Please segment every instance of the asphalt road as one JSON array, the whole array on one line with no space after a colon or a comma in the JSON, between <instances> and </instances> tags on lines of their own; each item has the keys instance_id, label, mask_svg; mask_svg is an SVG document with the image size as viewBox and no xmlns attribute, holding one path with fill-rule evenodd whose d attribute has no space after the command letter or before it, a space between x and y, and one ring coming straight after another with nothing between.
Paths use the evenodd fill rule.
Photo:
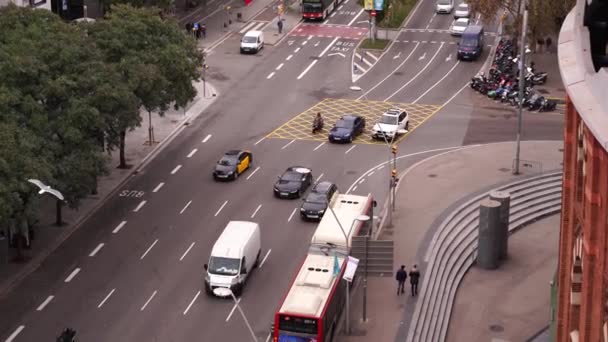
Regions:
<instances>
[{"instance_id":1,"label":"asphalt road","mask_svg":"<svg viewBox=\"0 0 608 342\"><path fill-rule=\"evenodd\" d=\"M452 17L434 15L432 1L425 0L391 47L357 83L364 91L350 92L354 40L342 38L339 34L296 35L297 29L276 46L268 46L257 55L238 54L239 34L223 32L221 10L207 18L210 41L208 51L209 77L220 90L222 96L123 188L141 195L113 197L12 293L0 300L0 340L6 339L23 325L13 341L41 341L53 338L66 326L76 328L80 341L241 341L249 339L248 332L232 302L206 296L203 287L203 268L213 243L229 220L252 220L261 223L264 263L252 275L240 302L259 340L266 341L273 316L306 252L315 224L301 222L297 213L301 201L274 199L271 185L287 166L300 165L312 167L314 178L335 181L343 192L350 188L357 194L372 193L382 205L387 194L388 167L377 169L389 157L386 145L336 145L315 141L265 138L269 133L301 112L327 98L347 98L437 105L441 108L400 142L398 169L403 170L422 158L467 143L480 143L514 139L514 121L512 113L492 106L487 99L478 97L464 85L481 67L489 48L478 62L456 62L454 39L446 32ZM246 147L253 152L254 166L233 183L217 183L212 180L211 169L225 150ZM525 139L561 139L562 118L558 115L537 114L526 117ZM330 17L324 27L336 26L346 33L351 26L365 28L365 14L350 0ZM495 38L488 34L487 44Z\"/></svg>"}]
</instances>

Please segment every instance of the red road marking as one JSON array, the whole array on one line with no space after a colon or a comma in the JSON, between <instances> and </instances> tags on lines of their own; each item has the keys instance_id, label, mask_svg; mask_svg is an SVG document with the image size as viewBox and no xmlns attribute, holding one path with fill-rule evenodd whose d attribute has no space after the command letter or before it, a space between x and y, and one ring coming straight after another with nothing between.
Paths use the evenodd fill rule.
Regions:
<instances>
[{"instance_id":1,"label":"red road marking","mask_svg":"<svg viewBox=\"0 0 608 342\"><path fill-rule=\"evenodd\" d=\"M368 33L368 28L344 26L330 25L299 24L299 28L290 34L293 36L307 36L326 37L330 38L334 37L338 37L346 39L358 39L362 36Z\"/></svg>"}]
</instances>

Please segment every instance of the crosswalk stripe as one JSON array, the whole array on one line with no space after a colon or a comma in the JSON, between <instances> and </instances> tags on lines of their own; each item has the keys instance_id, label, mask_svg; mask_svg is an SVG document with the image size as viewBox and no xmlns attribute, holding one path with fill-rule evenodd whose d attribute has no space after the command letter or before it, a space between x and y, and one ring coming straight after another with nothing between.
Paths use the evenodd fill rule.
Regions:
<instances>
[{"instance_id":1,"label":"crosswalk stripe","mask_svg":"<svg viewBox=\"0 0 608 342\"><path fill-rule=\"evenodd\" d=\"M361 72L365 73L366 71L366 69L365 69L358 64L359 63L354 62L353 64L360 70L361 70Z\"/></svg>"},{"instance_id":2,"label":"crosswalk stripe","mask_svg":"<svg viewBox=\"0 0 608 342\"><path fill-rule=\"evenodd\" d=\"M256 24L256 22L251 22L249 23L242 28L239 32L239 33L243 34L249 30L250 28Z\"/></svg>"},{"instance_id":3,"label":"crosswalk stripe","mask_svg":"<svg viewBox=\"0 0 608 342\"><path fill-rule=\"evenodd\" d=\"M267 23L265 22L261 22L253 29L255 30L259 30Z\"/></svg>"},{"instance_id":4,"label":"crosswalk stripe","mask_svg":"<svg viewBox=\"0 0 608 342\"><path fill-rule=\"evenodd\" d=\"M368 51L366 51L366 55L370 56L372 58L376 61L378 61L378 58L374 55Z\"/></svg>"}]
</instances>

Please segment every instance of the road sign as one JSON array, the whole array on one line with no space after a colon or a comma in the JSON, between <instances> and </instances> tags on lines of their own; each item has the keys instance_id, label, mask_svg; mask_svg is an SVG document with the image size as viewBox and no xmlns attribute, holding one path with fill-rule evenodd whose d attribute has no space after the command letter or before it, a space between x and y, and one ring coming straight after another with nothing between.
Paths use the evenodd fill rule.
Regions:
<instances>
[{"instance_id":1,"label":"road sign","mask_svg":"<svg viewBox=\"0 0 608 342\"><path fill-rule=\"evenodd\" d=\"M352 282L359 262L359 259L355 258L351 256L348 256L346 269L343 276L343 279L347 280L348 282Z\"/></svg>"},{"instance_id":2,"label":"road sign","mask_svg":"<svg viewBox=\"0 0 608 342\"><path fill-rule=\"evenodd\" d=\"M375 12L377 11L373 10L371 12L371 16L374 17L375 17L377 13Z\"/></svg>"},{"instance_id":3,"label":"road sign","mask_svg":"<svg viewBox=\"0 0 608 342\"><path fill-rule=\"evenodd\" d=\"M373 0L374 4L374 8L373 9L377 11L381 11L383 10L384 0Z\"/></svg>"},{"instance_id":4,"label":"road sign","mask_svg":"<svg viewBox=\"0 0 608 342\"><path fill-rule=\"evenodd\" d=\"M367 10L372 10L373 8L374 3L373 0L365 0L364 3L364 9Z\"/></svg>"}]
</instances>

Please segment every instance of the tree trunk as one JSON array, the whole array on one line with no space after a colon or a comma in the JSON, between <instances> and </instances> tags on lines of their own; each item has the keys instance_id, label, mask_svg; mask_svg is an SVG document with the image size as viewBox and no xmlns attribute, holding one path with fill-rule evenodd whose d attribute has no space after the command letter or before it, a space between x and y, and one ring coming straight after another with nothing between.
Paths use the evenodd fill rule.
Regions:
<instances>
[{"instance_id":1,"label":"tree trunk","mask_svg":"<svg viewBox=\"0 0 608 342\"><path fill-rule=\"evenodd\" d=\"M91 190L91 195L97 195L98 193L98 180L97 176L94 176L92 189Z\"/></svg>"},{"instance_id":2,"label":"tree trunk","mask_svg":"<svg viewBox=\"0 0 608 342\"><path fill-rule=\"evenodd\" d=\"M125 144L126 130L122 130L120 133L119 148L119 155L120 163L118 168L125 169L129 167L126 163L125 152Z\"/></svg>"},{"instance_id":3,"label":"tree trunk","mask_svg":"<svg viewBox=\"0 0 608 342\"><path fill-rule=\"evenodd\" d=\"M58 226L60 226L64 224L63 220L62 219L62 201L58 200L56 202L56 221L55 225Z\"/></svg>"}]
</instances>

